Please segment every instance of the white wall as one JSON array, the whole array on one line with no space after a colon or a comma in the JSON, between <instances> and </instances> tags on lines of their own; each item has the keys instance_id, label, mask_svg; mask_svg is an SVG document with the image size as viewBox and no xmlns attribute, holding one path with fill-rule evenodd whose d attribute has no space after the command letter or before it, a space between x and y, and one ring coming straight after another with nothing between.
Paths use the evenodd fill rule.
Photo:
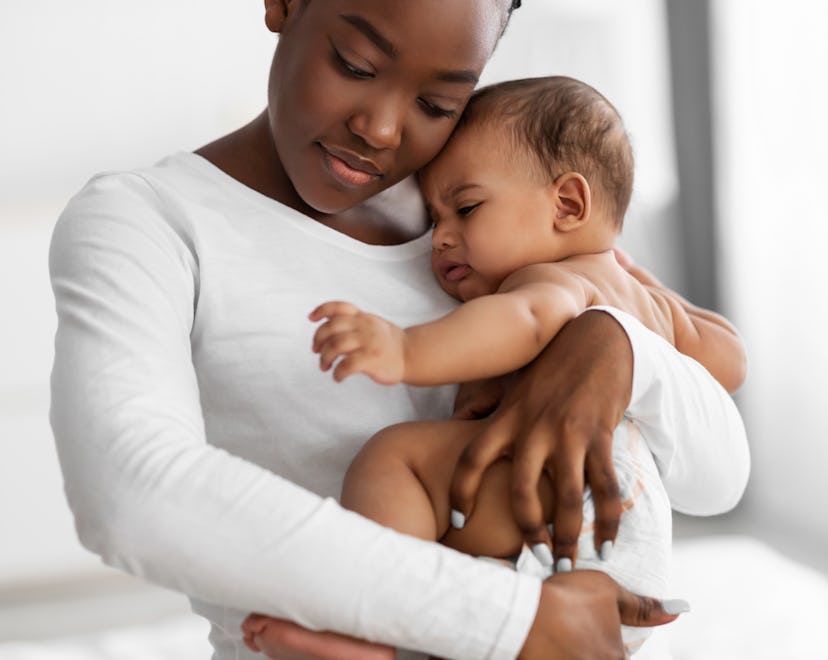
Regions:
<instances>
[{"instance_id":1,"label":"white wall","mask_svg":"<svg viewBox=\"0 0 828 660\"><path fill-rule=\"evenodd\" d=\"M782 12L778 3L767 0L717 0L712 4L719 187L724 294L750 351L749 377L740 398L752 443L753 475L746 505L757 525L780 524L793 536L805 536L819 545L822 556L828 558L828 478L828 427L824 418L828 401L828 306L828 207L825 194L828 177L828 132L824 129L828 99L828 41L828 6L808 0L787 0Z\"/></svg>"}]
</instances>

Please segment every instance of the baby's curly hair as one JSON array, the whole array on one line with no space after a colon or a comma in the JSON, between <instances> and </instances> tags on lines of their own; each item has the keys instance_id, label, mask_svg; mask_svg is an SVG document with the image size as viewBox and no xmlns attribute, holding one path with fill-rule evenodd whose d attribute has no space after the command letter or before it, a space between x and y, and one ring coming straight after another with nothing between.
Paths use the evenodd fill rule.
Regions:
<instances>
[{"instance_id":1,"label":"baby's curly hair","mask_svg":"<svg viewBox=\"0 0 828 660\"><path fill-rule=\"evenodd\" d=\"M543 180L553 181L561 174L572 171L582 174L593 188L599 186L606 201L610 218L619 232L632 194L634 171L634 159L631 144L619 113L606 98L586 83L564 76L551 76L508 81L481 88L472 96L460 120L459 128L488 127L506 127L519 155L527 153L531 164L536 165Z\"/></svg>"}]
</instances>

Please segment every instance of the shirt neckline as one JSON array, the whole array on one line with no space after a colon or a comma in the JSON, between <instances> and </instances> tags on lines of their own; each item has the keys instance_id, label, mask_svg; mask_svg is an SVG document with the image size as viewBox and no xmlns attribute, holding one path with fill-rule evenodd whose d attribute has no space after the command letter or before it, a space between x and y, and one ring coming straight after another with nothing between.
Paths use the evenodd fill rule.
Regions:
<instances>
[{"instance_id":1,"label":"shirt neckline","mask_svg":"<svg viewBox=\"0 0 828 660\"><path fill-rule=\"evenodd\" d=\"M427 231L422 235L406 242L394 245L378 245L366 243L334 229L298 211L251 188L234 178L203 157L193 152L181 151L163 160L160 164L173 160L183 161L185 165L197 171L228 192L263 210L268 214L278 214L283 222L285 218L302 231L327 242L370 257L394 259L418 256L431 251L431 232Z\"/></svg>"}]
</instances>

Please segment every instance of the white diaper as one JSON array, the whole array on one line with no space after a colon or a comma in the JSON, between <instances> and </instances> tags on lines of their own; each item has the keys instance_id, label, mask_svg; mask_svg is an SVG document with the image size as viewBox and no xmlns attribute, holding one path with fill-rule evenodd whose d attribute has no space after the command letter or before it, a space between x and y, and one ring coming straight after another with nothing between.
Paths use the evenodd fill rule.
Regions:
<instances>
[{"instance_id":1,"label":"white diaper","mask_svg":"<svg viewBox=\"0 0 828 660\"><path fill-rule=\"evenodd\" d=\"M670 569L672 530L671 507L653 458L635 423L625 419L616 429L613 440L613 458L624 509L619 530L610 560L605 562L598 557L593 543L594 511L591 490L586 489L583 508L583 527L579 542L576 569L593 569L605 572L627 589L642 595L664 598L668 596ZM519 572L546 578L551 574L535 557L525 545L514 565ZM628 653L634 653L648 637L653 629L622 626L622 634Z\"/></svg>"}]
</instances>

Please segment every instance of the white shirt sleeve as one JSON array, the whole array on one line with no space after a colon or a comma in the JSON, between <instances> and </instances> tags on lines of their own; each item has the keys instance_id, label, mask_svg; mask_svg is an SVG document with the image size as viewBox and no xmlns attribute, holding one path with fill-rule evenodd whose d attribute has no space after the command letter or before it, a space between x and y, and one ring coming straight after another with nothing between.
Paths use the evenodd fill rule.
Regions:
<instances>
[{"instance_id":1,"label":"white shirt sleeve","mask_svg":"<svg viewBox=\"0 0 828 660\"><path fill-rule=\"evenodd\" d=\"M701 364L679 352L662 338L646 328L635 318L614 308L597 307L611 315L624 327L633 348L634 371L631 401L627 413L639 426L654 457L673 508L677 511L693 515L714 515L723 513L735 507L745 490L750 472L750 458L744 424L732 398Z\"/></svg>"},{"instance_id":2,"label":"white shirt sleeve","mask_svg":"<svg viewBox=\"0 0 828 660\"><path fill-rule=\"evenodd\" d=\"M518 654L535 615L540 592L540 580L381 527L258 466L207 443L190 343L199 280L196 258L186 239L152 213L136 179L135 190L120 190L116 205L106 204L93 192L76 197L57 225L51 245L50 268L59 321L52 384L51 420L65 481L65 489L82 543L108 564L208 602L285 617L313 629L332 629L363 638L456 658L511 658Z\"/></svg>"}]
</instances>

